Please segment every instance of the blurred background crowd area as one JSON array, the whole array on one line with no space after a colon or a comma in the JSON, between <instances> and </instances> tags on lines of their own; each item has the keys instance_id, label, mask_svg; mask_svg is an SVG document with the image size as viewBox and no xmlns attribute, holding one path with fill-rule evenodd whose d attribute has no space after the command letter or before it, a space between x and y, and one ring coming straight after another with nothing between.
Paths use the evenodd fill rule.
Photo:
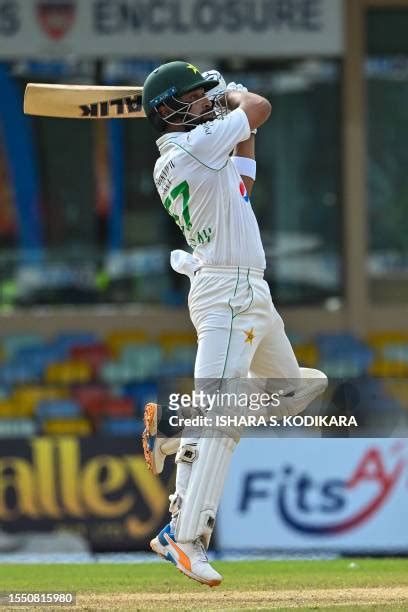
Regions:
<instances>
[{"instance_id":1,"label":"blurred background crowd area","mask_svg":"<svg viewBox=\"0 0 408 612\"><path fill-rule=\"evenodd\" d=\"M76 435L139 436L143 430L143 411L145 403L164 397L161 386L167 380L172 392L191 393L196 347L195 334L188 332L164 332L154 337L144 330L114 331L102 338L90 332L61 332L49 339L37 334L15 334L2 337L0 345L1 354L0 371L0 438L28 438L35 435ZM373 333L364 339L348 333L320 333L312 338L303 338L298 334L290 335L300 366L319 368L324 371L333 383L353 385L358 397L350 408L349 404L336 405L341 414L353 414L362 416L364 426L372 420L378 431L379 419L388 426L380 430L385 435L404 430L408 416L408 332ZM337 414L327 397L320 414Z\"/></svg>"},{"instance_id":2,"label":"blurred background crowd area","mask_svg":"<svg viewBox=\"0 0 408 612\"><path fill-rule=\"evenodd\" d=\"M157 154L154 133L147 121L81 121L23 117L22 96L27 81L65 83L142 84L147 74L160 63L183 55L203 69L219 68L227 81L238 81L270 98L274 114L256 137L258 172L252 203L260 224L267 257L267 277L276 305L297 315L291 326L317 331L319 326L365 332L378 325L390 326L389 311L401 313L408 299L407 193L407 108L408 82L407 3L385 1L309 0L260 3L235 0L235 31L226 17L226 2L153 3L142 21L140 5L127 1L109 3L50 0L1 0L0 23L0 311L7 314L21 308L76 306L117 305L133 303L170 307L184 305L189 281L169 271L168 250L184 246L183 236L158 199L151 173ZM162 24L171 3L188 19L196 19L178 33L175 23ZM88 41L84 40L82 18L86 7L95 21ZM240 23L237 15L249 14L249 4L260 23ZM262 10L270 21L261 27Z\"/></svg>"}]
</instances>

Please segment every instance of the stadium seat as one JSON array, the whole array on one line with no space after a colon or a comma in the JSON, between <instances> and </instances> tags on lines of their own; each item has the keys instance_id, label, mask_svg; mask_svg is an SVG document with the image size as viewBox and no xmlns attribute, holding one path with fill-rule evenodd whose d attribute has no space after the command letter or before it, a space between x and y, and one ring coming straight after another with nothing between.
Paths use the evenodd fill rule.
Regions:
<instances>
[{"instance_id":1,"label":"stadium seat","mask_svg":"<svg viewBox=\"0 0 408 612\"><path fill-rule=\"evenodd\" d=\"M158 392L157 383L154 381L142 381L144 382L128 383L122 387L122 396L131 398L134 404L136 413L142 416L145 404L149 402L158 402Z\"/></svg>"},{"instance_id":2,"label":"stadium seat","mask_svg":"<svg viewBox=\"0 0 408 612\"><path fill-rule=\"evenodd\" d=\"M88 382L91 380L93 375L92 370L88 363L80 361L76 361L72 360L58 363L51 364L46 368L45 377L46 382L53 384L69 385L72 384Z\"/></svg>"},{"instance_id":3,"label":"stadium seat","mask_svg":"<svg viewBox=\"0 0 408 612\"><path fill-rule=\"evenodd\" d=\"M120 436L138 436L143 431L144 427L143 421L139 419L135 418L108 418L103 420L101 427L100 432L105 435Z\"/></svg>"},{"instance_id":4,"label":"stadium seat","mask_svg":"<svg viewBox=\"0 0 408 612\"><path fill-rule=\"evenodd\" d=\"M149 340L149 336L147 332L143 330L123 330L112 332L106 339L106 343L111 350L114 356L118 357L122 351L124 347L130 344L146 344Z\"/></svg>"},{"instance_id":5,"label":"stadium seat","mask_svg":"<svg viewBox=\"0 0 408 612\"><path fill-rule=\"evenodd\" d=\"M89 420L82 418L78 419L55 419L42 422L42 433L48 435L70 435L87 436L92 433L92 426Z\"/></svg>"},{"instance_id":6,"label":"stadium seat","mask_svg":"<svg viewBox=\"0 0 408 612\"><path fill-rule=\"evenodd\" d=\"M123 363L114 361L107 361L101 368L99 375L100 380L106 384L115 385L121 385L135 380L135 372L133 367Z\"/></svg>"},{"instance_id":7,"label":"stadium seat","mask_svg":"<svg viewBox=\"0 0 408 612\"><path fill-rule=\"evenodd\" d=\"M316 367L318 359L318 350L316 346L312 344L295 344L293 348L297 359L299 363L302 367Z\"/></svg>"},{"instance_id":8,"label":"stadium seat","mask_svg":"<svg viewBox=\"0 0 408 612\"><path fill-rule=\"evenodd\" d=\"M165 377L175 377L190 376L194 371L194 367L196 351L195 347L177 347L172 352L172 358L167 358L160 370L160 376Z\"/></svg>"},{"instance_id":9,"label":"stadium seat","mask_svg":"<svg viewBox=\"0 0 408 612\"><path fill-rule=\"evenodd\" d=\"M360 362L345 358L333 358L331 359L321 359L318 363L318 368L326 374L330 380L330 378L356 378L366 373L367 367L365 363Z\"/></svg>"},{"instance_id":10,"label":"stadium seat","mask_svg":"<svg viewBox=\"0 0 408 612\"><path fill-rule=\"evenodd\" d=\"M403 344L402 342L398 344L387 344L382 347L381 354L384 359L388 361L395 361L404 363L408 363L408 343Z\"/></svg>"},{"instance_id":11,"label":"stadium seat","mask_svg":"<svg viewBox=\"0 0 408 612\"><path fill-rule=\"evenodd\" d=\"M17 409L15 404L11 398L5 398L1 400L0 401L0 419L5 419L14 418L18 416L17 413Z\"/></svg>"},{"instance_id":12,"label":"stadium seat","mask_svg":"<svg viewBox=\"0 0 408 612\"><path fill-rule=\"evenodd\" d=\"M134 403L132 399L128 397L113 397L106 400L103 405L103 411L106 416L119 417L130 417L135 416L135 407Z\"/></svg>"},{"instance_id":13,"label":"stadium seat","mask_svg":"<svg viewBox=\"0 0 408 612\"><path fill-rule=\"evenodd\" d=\"M369 373L373 376L378 377L408 377L408 363L404 363L399 361L390 361L383 359L376 359L371 365L369 369Z\"/></svg>"},{"instance_id":14,"label":"stadium seat","mask_svg":"<svg viewBox=\"0 0 408 612\"><path fill-rule=\"evenodd\" d=\"M0 438L12 438L31 437L36 434L36 424L33 420L29 419L0 419Z\"/></svg>"},{"instance_id":15,"label":"stadium seat","mask_svg":"<svg viewBox=\"0 0 408 612\"><path fill-rule=\"evenodd\" d=\"M292 346L304 344L306 343L305 339L303 335L303 334L289 330L286 329L286 334Z\"/></svg>"},{"instance_id":16,"label":"stadium seat","mask_svg":"<svg viewBox=\"0 0 408 612\"><path fill-rule=\"evenodd\" d=\"M0 400L8 398L10 396L11 388L10 386L6 385L0 385Z\"/></svg>"},{"instance_id":17,"label":"stadium seat","mask_svg":"<svg viewBox=\"0 0 408 612\"><path fill-rule=\"evenodd\" d=\"M98 335L91 332L73 331L70 332L62 332L57 335L52 343L52 347L53 346L62 351L63 351L66 356L68 356L70 350L73 346L82 345L89 345L96 344L100 341Z\"/></svg>"},{"instance_id":18,"label":"stadium seat","mask_svg":"<svg viewBox=\"0 0 408 612\"><path fill-rule=\"evenodd\" d=\"M91 384L87 384L73 387L71 391L72 396L81 406L86 413L88 407L92 408L94 406L102 405L105 401L111 397L111 392L110 388L98 383Z\"/></svg>"},{"instance_id":19,"label":"stadium seat","mask_svg":"<svg viewBox=\"0 0 408 612\"><path fill-rule=\"evenodd\" d=\"M11 334L1 337L2 350L4 353L6 359L10 359L14 357L17 352L22 349L31 347L35 346L36 347L43 345L44 341L43 337L39 334L29 333L31 334Z\"/></svg>"},{"instance_id":20,"label":"stadium seat","mask_svg":"<svg viewBox=\"0 0 408 612\"><path fill-rule=\"evenodd\" d=\"M319 351L320 357L330 358L353 353L354 354L364 354L368 356L372 356L372 350L360 339L350 333L321 333L316 335L316 345Z\"/></svg>"},{"instance_id":21,"label":"stadium seat","mask_svg":"<svg viewBox=\"0 0 408 612\"><path fill-rule=\"evenodd\" d=\"M15 363L27 367L31 367L39 376L43 376L44 370L49 364L60 361L65 357L64 351L62 351L57 347L45 345L46 346L40 346L36 345L34 346L20 348L15 354L13 361Z\"/></svg>"},{"instance_id":22,"label":"stadium seat","mask_svg":"<svg viewBox=\"0 0 408 612\"><path fill-rule=\"evenodd\" d=\"M11 396L14 404L18 407L19 411L28 415L33 415L39 402L42 400L48 400L65 399L68 395L69 391L65 388L38 384L39 385L24 385L15 387Z\"/></svg>"},{"instance_id":23,"label":"stadium seat","mask_svg":"<svg viewBox=\"0 0 408 612\"><path fill-rule=\"evenodd\" d=\"M12 385L11 386L20 384L33 383L41 380L41 370L32 364L24 364L9 362L5 362L0 367L0 384L3 385Z\"/></svg>"},{"instance_id":24,"label":"stadium seat","mask_svg":"<svg viewBox=\"0 0 408 612\"><path fill-rule=\"evenodd\" d=\"M384 345L395 344L408 343L408 332L405 330L387 330L389 331L378 332L372 333L367 336L366 340L368 344L372 347L377 349L381 349Z\"/></svg>"},{"instance_id":25,"label":"stadium seat","mask_svg":"<svg viewBox=\"0 0 408 612\"><path fill-rule=\"evenodd\" d=\"M160 370L162 362L162 352L160 346L153 344L145 344L135 345L131 344L124 347L120 355L120 362L126 366L133 370L132 380L141 380L156 376Z\"/></svg>"},{"instance_id":26,"label":"stadium seat","mask_svg":"<svg viewBox=\"0 0 408 612\"><path fill-rule=\"evenodd\" d=\"M81 405L74 400L70 399L46 399L39 402L37 406L36 415L39 420L42 421L49 419L66 419L79 418L82 414Z\"/></svg>"},{"instance_id":27,"label":"stadium seat","mask_svg":"<svg viewBox=\"0 0 408 612\"><path fill-rule=\"evenodd\" d=\"M76 345L72 347L69 352L70 356L73 360L77 360L88 363L92 370L94 377L97 376L101 367L106 361L112 357L111 349L103 343L98 344L82 345Z\"/></svg>"},{"instance_id":28,"label":"stadium seat","mask_svg":"<svg viewBox=\"0 0 408 612\"><path fill-rule=\"evenodd\" d=\"M160 345L166 353L166 357L174 348L178 346L197 346L197 337L195 332L164 332L158 336L158 340Z\"/></svg>"}]
</instances>

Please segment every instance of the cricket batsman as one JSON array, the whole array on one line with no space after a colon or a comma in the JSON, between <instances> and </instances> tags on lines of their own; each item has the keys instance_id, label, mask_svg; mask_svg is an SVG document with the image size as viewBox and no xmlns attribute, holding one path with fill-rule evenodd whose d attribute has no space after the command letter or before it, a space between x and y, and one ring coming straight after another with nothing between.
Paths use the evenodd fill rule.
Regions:
<instances>
[{"instance_id":1,"label":"cricket batsman","mask_svg":"<svg viewBox=\"0 0 408 612\"><path fill-rule=\"evenodd\" d=\"M194 374L196 386L205 381L218 381L218 385L247 378L289 381L281 405L285 414L298 414L327 387L327 377L318 370L300 368L285 332L283 322L273 304L268 284L263 278L266 262L258 224L251 206L250 197L256 174L253 133L270 117L271 106L268 100L235 83L226 86L217 70L204 75L192 63L175 61L158 66L146 79L143 90L143 105L146 115L158 134L157 144L160 154L154 169L154 181L163 204L183 233L192 253L178 250L171 253L171 264L176 271L187 274L192 279L188 302L190 316L197 332L198 345ZM176 490L170 497L171 520L151 542L151 548L192 579L210 586L218 586L223 578L209 563L206 552L214 527L216 515L232 454L239 440L239 432L231 428L216 436L169 438L157 436L157 405L148 403L145 410L144 452L149 467L157 474L161 471L166 456L176 452Z\"/></svg>"}]
</instances>

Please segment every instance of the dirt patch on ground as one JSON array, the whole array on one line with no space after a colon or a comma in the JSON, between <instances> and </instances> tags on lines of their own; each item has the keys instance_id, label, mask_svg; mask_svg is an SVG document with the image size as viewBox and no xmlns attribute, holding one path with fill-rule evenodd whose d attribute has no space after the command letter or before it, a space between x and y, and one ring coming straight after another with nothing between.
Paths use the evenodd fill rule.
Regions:
<instances>
[{"instance_id":1,"label":"dirt patch on ground","mask_svg":"<svg viewBox=\"0 0 408 612\"><path fill-rule=\"evenodd\" d=\"M193 610L197 612L201 610L223 610L227 609L236 610L292 608L300 608L308 606L315 608L330 606L344 606L350 609L358 605L366 606L371 605L385 606L392 604L408 609L408 587L388 587L384 588L317 589L309 589L301 591L288 590L284 591L237 591L207 590L201 592L179 593L151 593L84 595L77 595L77 606L84 610L167 610Z\"/></svg>"}]
</instances>

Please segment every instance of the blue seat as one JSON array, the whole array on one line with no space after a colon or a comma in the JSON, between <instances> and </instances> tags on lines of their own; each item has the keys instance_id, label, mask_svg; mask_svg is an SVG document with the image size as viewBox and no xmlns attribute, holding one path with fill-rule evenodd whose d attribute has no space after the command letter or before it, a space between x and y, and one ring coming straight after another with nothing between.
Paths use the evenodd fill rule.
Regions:
<instances>
[{"instance_id":1,"label":"blue seat","mask_svg":"<svg viewBox=\"0 0 408 612\"><path fill-rule=\"evenodd\" d=\"M14 385L38 382L41 378L41 370L34 365L36 364L23 364L10 362L12 363L4 363L0 368L0 385Z\"/></svg>"},{"instance_id":2,"label":"blue seat","mask_svg":"<svg viewBox=\"0 0 408 612\"><path fill-rule=\"evenodd\" d=\"M318 348L321 355L324 356L331 356L335 354L347 353L364 349L364 350L369 351L371 350L362 340L350 333L321 333L316 335L315 343Z\"/></svg>"},{"instance_id":3,"label":"blue seat","mask_svg":"<svg viewBox=\"0 0 408 612\"><path fill-rule=\"evenodd\" d=\"M9 385L7 385L1 384L0 389L0 401L9 397L11 393L11 388L13 388Z\"/></svg>"},{"instance_id":4,"label":"blue seat","mask_svg":"<svg viewBox=\"0 0 408 612\"><path fill-rule=\"evenodd\" d=\"M315 335L315 342L319 348L325 346L334 344L339 345L360 345L364 342L354 334L349 332L321 332Z\"/></svg>"},{"instance_id":5,"label":"blue seat","mask_svg":"<svg viewBox=\"0 0 408 612\"><path fill-rule=\"evenodd\" d=\"M42 376L47 366L52 363L60 361L63 357L62 352L57 348L50 346L34 346L32 347L20 349L16 354L13 362L24 367L31 367Z\"/></svg>"},{"instance_id":6,"label":"blue seat","mask_svg":"<svg viewBox=\"0 0 408 612\"><path fill-rule=\"evenodd\" d=\"M109 418L103 420L99 432L105 435L122 436L139 436L143 432L144 426L143 421L138 418Z\"/></svg>"},{"instance_id":7,"label":"blue seat","mask_svg":"<svg viewBox=\"0 0 408 612\"><path fill-rule=\"evenodd\" d=\"M344 374L331 374L340 376L357 375L366 372L375 359L374 351L358 338L350 334L345 333L341 334L322 334L317 334L316 343L319 351L321 368L326 372L324 364L328 362L332 370L336 371L344 369Z\"/></svg>"},{"instance_id":8,"label":"blue seat","mask_svg":"<svg viewBox=\"0 0 408 612\"><path fill-rule=\"evenodd\" d=\"M122 395L125 397L130 397L133 401L135 405L137 414L142 415L145 403L158 401L158 392L157 383L152 381L146 381L144 382L134 382L126 384L122 388Z\"/></svg>"},{"instance_id":9,"label":"blue seat","mask_svg":"<svg viewBox=\"0 0 408 612\"><path fill-rule=\"evenodd\" d=\"M168 366L172 366L176 374L174 375L189 375L193 373L197 350L197 346L195 343L194 345L176 346L172 349L167 358L165 365L167 371Z\"/></svg>"},{"instance_id":10,"label":"blue seat","mask_svg":"<svg viewBox=\"0 0 408 612\"><path fill-rule=\"evenodd\" d=\"M42 345L44 344L44 340L42 336L36 333L29 334L10 334L2 337L1 340L2 347L7 358L12 358L20 349L29 347Z\"/></svg>"},{"instance_id":11,"label":"blue seat","mask_svg":"<svg viewBox=\"0 0 408 612\"><path fill-rule=\"evenodd\" d=\"M80 404L73 400L67 399L52 399L48 400L42 400L38 403L36 413L37 418L42 421L47 419L70 418L78 418L82 416L82 410Z\"/></svg>"},{"instance_id":12,"label":"blue seat","mask_svg":"<svg viewBox=\"0 0 408 612\"><path fill-rule=\"evenodd\" d=\"M100 341L100 340L97 334L90 332L64 332L57 335L51 345L57 350L61 351L62 355L60 356L63 358L67 357L71 348L78 345L92 345Z\"/></svg>"}]
</instances>

